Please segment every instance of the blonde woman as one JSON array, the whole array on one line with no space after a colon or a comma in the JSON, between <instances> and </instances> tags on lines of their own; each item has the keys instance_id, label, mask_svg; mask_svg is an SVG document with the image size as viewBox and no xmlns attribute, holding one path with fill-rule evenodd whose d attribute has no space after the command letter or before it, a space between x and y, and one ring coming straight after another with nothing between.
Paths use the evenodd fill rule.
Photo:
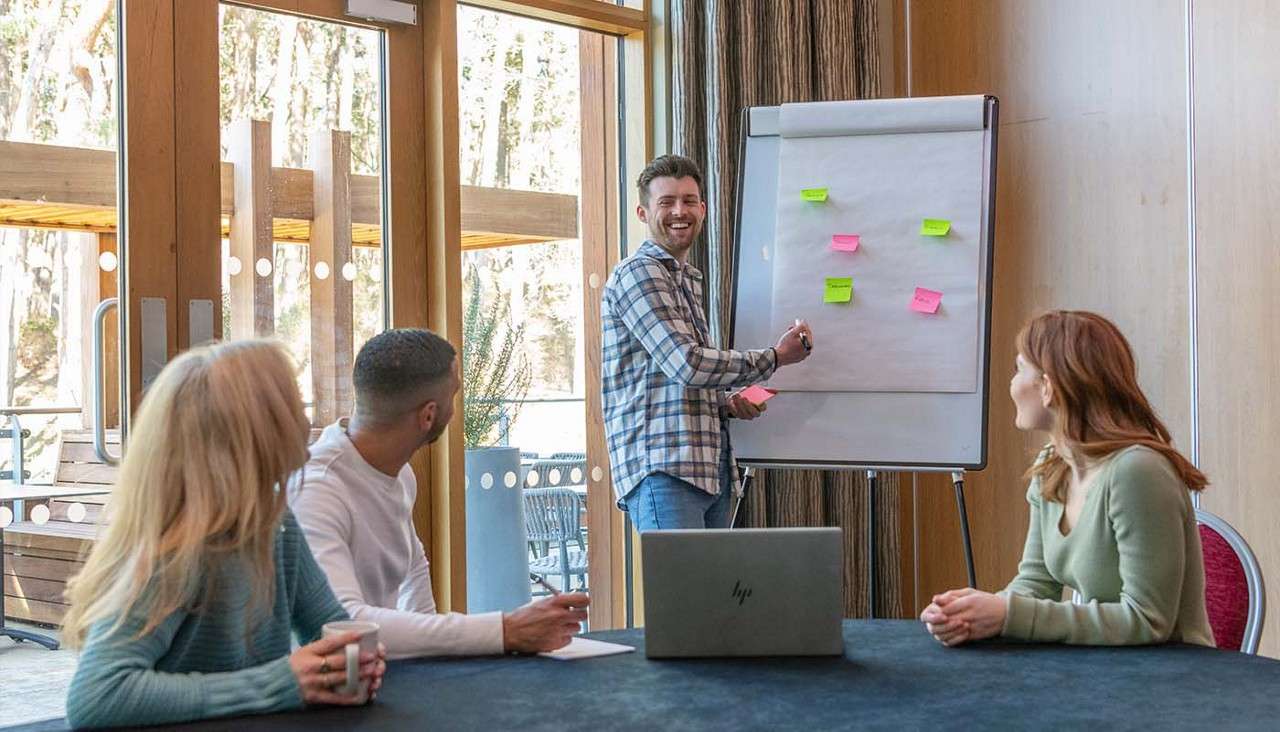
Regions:
<instances>
[{"instance_id":1,"label":"blonde woman","mask_svg":"<svg viewBox=\"0 0 1280 732\"><path fill-rule=\"evenodd\" d=\"M285 479L307 461L308 422L295 384L292 364L279 345L263 341L242 341L195 349L173 360L152 384L141 406L113 497L108 525L67 593L71 607L64 624L64 640L83 649L67 700L67 722L76 727L150 724L287 710L309 704L355 704L357 699L337 694L332 688L345 681L343 647L355 634L317 641L324 622L346 619L286 505ZM385 653L361 655L361 674L377 690L385 668ZM305 645L291 652L290 631Z\"/></svg>"}]
</instances>

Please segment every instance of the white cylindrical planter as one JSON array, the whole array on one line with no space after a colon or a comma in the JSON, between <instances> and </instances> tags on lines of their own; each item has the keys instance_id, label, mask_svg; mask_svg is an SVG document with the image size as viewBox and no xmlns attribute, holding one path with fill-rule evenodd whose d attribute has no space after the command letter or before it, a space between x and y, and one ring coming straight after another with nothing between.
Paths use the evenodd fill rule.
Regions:
<instances>
[{"instance_id":1,"label":"white cylindrical planter","mask_svg":"<svg viewBox=\"0 0 1280 732\"><path fill-rule=\"evenodd\" d=\"M471 613L513 610L531 600L519 448L513 447L491 447L466 450L465 458L466 490L467 611Z\"/></svg>"}]
</instances>

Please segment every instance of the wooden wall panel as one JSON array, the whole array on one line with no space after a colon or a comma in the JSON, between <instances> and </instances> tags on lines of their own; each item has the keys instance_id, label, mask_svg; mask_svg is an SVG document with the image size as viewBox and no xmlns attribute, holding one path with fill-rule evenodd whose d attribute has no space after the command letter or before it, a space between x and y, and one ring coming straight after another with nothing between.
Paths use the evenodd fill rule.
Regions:
<instances>
[{"instance_id":1,"label":"wooden wall panel","mask_svg":"<svg viewBox=\"0 0 1280 732\"><path fill-rule=\"evenodd\" d=\"M968 476L967 491L980 588L1000 589L1015 572L1026 530L1025 482L1021 477L1042 437L1017 432L1007 391L1019 328L1033 314L1047 308L1094 309L1114 319L1134 344L1142 386L1170 427L1179 446L1189 449L1190 401L1185 75L1183 5L1155 0L1116 3L1103 0L1062 3L1045 0L905 0L908 90L912 96L988 93L1001 98L998 174L988 469ZM937 591L965 584L952 489L946 476L919 475L916 485L918 606Z\"/></svg>"},{"instance_id":2,"label":"wooden wall panel","mask_svg":"<svg viewBox=\"0 0 1280 732\"><path fill-rule=\"evenodd\" d=\"M1199 410L1201 430L1201 465L1212 482L1202 499L1202 506L1236 526L1257 554L1268 586L1269 611L1260 652L1280 657L1280 507L1275 486L1280 464L1274 445L1280 442L1280 319L1280 259L1277 255L1280 227L1273 210L1280 197L1280 183L1275 171L1280 163L1280 143L1275 134L1280 98L1280 71L1274 42L1280 32L1280 5L1268 0L1195 2L1192 31L1194 98L1198 318Z\"/></svg>"}]
</instances>

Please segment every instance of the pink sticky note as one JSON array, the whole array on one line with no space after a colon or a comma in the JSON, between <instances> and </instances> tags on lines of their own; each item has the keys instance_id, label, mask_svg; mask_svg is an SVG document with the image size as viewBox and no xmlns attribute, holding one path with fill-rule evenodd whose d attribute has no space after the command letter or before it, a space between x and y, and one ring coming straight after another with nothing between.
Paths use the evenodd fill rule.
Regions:
<instances>
[{"instance_id":1,"label":"pink sticky note","mask_svg":"<svg viewBox=\"0 0 1280 732\"><path fill-rule=\"evenodd\" d=\"M941 302L943 293L931 290L925 288L917 287L910 307L914 311L929 314L936 314Z\"/></svg>"},{"instance_id":2,"label":"pink sticky note","mask_svg":"<svg viewBox=\"0 0 1280 732\"><path fill-rule=\"evenodd\" d=\"M741 396L756 405L761 405L778 394L776 390L761 386L757 384L749 387L740 392Z\"/></svg>"},{"instance_id":3,"label":"pink sticky note","mask_svg":"<svg viewBox=\"0 0 1280 732\"><path fill-rule=\"evenodd\" d=\"M831 238L831 249L837 251L854 252L858 249L860 242L860 235L854 234L833 234Z\"/></svg>"}]
</instances>

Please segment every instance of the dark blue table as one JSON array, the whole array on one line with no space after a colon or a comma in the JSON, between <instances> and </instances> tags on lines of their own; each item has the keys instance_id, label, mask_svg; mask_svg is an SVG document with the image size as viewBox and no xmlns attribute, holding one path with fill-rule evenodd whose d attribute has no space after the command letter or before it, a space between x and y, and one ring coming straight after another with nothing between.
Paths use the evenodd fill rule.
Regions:
<instances>
[{"instance_id":1,"label":"dark blue table","mask_svg":"<svg viewBox=\"0 0 1280 732\"><path fill-rule=\"evenodd\" d=\"M855 620L845 622L846 655L834 658L646 660L641 630L592 633L594 637L638 646L637 653L571 662L531 657L501 657L393 662L378 700L367 708L329 709L185 725L181 729L292 730L316 729L431 730L727 729L740 730L879 728L905 729L1140 728L1280 729L1280 661L1192 646L1092 648L986 642L955 649L940 647L915 621ZM66 729L58 720L19 728L26 730Z\"/></svg>"}]
</instances>

